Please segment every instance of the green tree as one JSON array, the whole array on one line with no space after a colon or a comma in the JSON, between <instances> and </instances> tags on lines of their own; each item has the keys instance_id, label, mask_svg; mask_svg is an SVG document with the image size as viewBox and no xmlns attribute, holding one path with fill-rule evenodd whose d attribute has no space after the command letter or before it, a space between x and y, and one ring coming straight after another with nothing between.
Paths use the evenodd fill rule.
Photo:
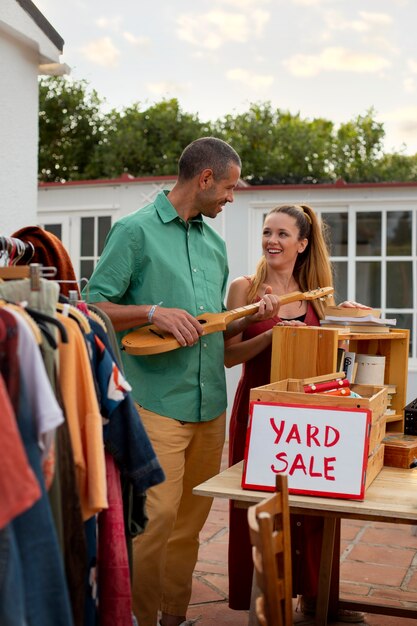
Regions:
<instances>
[{"instance_id":1,"label":"green tree","mask_svg":"<svg viewBox=\"0 0 417 626\"><path fill-rule=\"evenodd\" d=\"M243 164L242 177L253 185L266 184L295 184L332 182L341 177L348 182L415 181L417 177L417 155L410 157L401 153L383 154L384 127L376 121L373 108L336 128L332 122L323 118L303 119L300 115L273 108L269 102L251 104L247 112L236 115L229 114L213 122L202 122L197 115L184 112L176 99L164 100L146 108L139 102L119 111L113 110L106 114L101 113L102 102L95 91L89 91L86 81L72 81L66 78L46 78L40 80L39 128L40 132L39 153L39 179L43 181L56 181L118 177L125 172L138 176L176 175L178 155L189 142L201 136L216 135L231 143L241 156Z\"/></svg>"},{"instance_id":2,"label":"green tree","mask_svg":"<svg viewBox=\"0 0 417 626\"><path fill-rule=\"evenodd\" d=\"M198 116L189 114L182 111L176 99L162 101L142 111L140 103L136 103L120 112L113 110L109 115L109 132L98 145L87 171L90 177L117 177L125 171L135 176L176 175L178 157L186 145L196 138L211 134L211 126L199 121Z\"/></svg>"},{"instance_id":3,"label":"green tree","mask_svg":"<svg viewBox=\"0 0 417 626\"><path fill-rule=\"evenodd\" d=\"M391 154L384 154L379 161L378 164L376 180L378 181L405 182L413 182L417 181L417 154L410 156L399 153L395 153Z\"/></svg>"},{"instance_id":4,"label":"green tree","mask_svg":"<svg viewBox=\"0 0 417 626\"><path fill-rule=\"evenodd\" d=\"M332 133L333 123L324 119L302 120L299 114L294 115L279 109L273 110L270 103L251 104L248 112L235 117L228 115L214 123L214 132L232 144L242 157L243 165L243 177L252 184L281 184L314 183L329 179L331 167L329 163L333 142Z\"/></svg>"},{"instance_id":5,"label":"green tree","mask_svg":"<svg viewBox=\"0 0 417 626\"><path fill-rule=\"evenodd\" d=\"M378 176L378 166L383 153L383 141L385 133L382 123L376 122L373 116L375 111L371 109L363 116L358 116L354 119L341 125L337 131L334 146L333 160L334 171L337 178L341 178L348 182L374 182Z\"/></svg>"},{"instance_id":6,"label":"green tree","mask_svg":"<svg viewBox=\"0 0 417 626\"><path fill-rule=\"evenodd\" d=\"M86 81L73 81L67 78L53 77L40 79L39 88L39 155L38 168L40 181L53 182L68 180L76 180L86 178L86 171L91 161L96 147L103 139L106 133L107 120L101 111L102 102L95 91L88 91L88 85Z\"/></svg>"}]
</instances>

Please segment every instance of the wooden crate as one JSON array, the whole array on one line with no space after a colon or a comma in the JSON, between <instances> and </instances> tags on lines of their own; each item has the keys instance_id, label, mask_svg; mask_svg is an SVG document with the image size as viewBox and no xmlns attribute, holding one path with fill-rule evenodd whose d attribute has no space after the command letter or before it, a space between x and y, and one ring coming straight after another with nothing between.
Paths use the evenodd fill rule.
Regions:
<instances>
[{"instance_id":1,"label":"wooden crate","mask_svg":"<svg viewBox=\"0 0 417 626\"><path fill-rule=\"evenodd\" d=\"M326 329L322 327L306 327L274 326L272 336L271 382L280 381L291 377L298 378L327 374L336 370L338 348L341 342L348 342L347 349L355 353L380 355L385 357L385 368L384 385L394 385L397 391L393 396L390 408L394 413L388 416L386 427L389 432L404 433L404 408L406 404L409 343L409 337L410 331L406 329L390 329L389 333L374 334L370 333L345 333L340 336L338 330Z\"/></svg>"},{"instance_id":2,"label":"wooden crate","mask_svg":"<svg viewBox=\"0 0 417 626\"><path fill-rule=\"evenodd\" d=\"M267 402L287 404L321 406L328 408L334 407L346 409L369 409L371 413L371 424L365 482L365 492L381 470L384 464L384 445L383 441L385 434L386 420L385 413L387 405L387 387L368 385L351 385L351 389L362 397L357 398L338 396L330 396L324 393L305 393L303 389L304 384L311 382L315 379L286 379L251 389L250 396L250 402ZM316 379L322 379L322 375Z\"/></svg>"},{"instance_id":3,"label":"wooden crate","mask_svg":"<svg viewBox=\"0 0 417 626\"><path fill-rule=\"evenodd\" d=\"M365 486L365 491L377 476L382 469L384 462L384 450L385 446L382 442L373 452L368 458L366 473Z\"/></svg>"},{"instance_id":4,"label":"wooden crate","mask_svg":"<svg viewBox=\"0 0 417 626\"><path fill-rule=\"evenodd\" d=\"M369 440L369 456L373 453L383 440L386 434L386 420L385 416L381 416L378 420L374 421L371 425Z\"/></svg>"},{"instance_id":5,"label":"wooden crate","mask_svg":"<svg viewBox=\"0 0 417 626\"><path fill-rule=\"evenodd\" d=\"M384 416L387 405L387 389L381 386L365 385L352 385L351 389L360 395L362 398L357 398L338 396L333 396L323 393L308 394L303 391L304 379L291 379L289 378L259 387L251 389L250 396L250 401L283 403L313 405L327 407L353 408L370 409L372 418L372 423L374 423Z\"/></svg>"},{"instance_id":6,"label":"wooden crate","mask_svg":"<svg viewBox=\"0 0 417 626\"><path fill-rule=\"evenodd\" d=\"M417 459L417 436L396 433L394 434L387 434L383 441L385 445L384 465L394 467L409 469Z\"/></svg>"}]
</instances>

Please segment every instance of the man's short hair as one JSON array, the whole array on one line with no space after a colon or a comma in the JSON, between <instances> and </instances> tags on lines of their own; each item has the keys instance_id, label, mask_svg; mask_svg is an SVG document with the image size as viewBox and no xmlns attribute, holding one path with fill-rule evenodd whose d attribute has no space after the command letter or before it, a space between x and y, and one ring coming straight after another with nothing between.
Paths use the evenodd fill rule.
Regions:
<instances>
[{"instance_id":1,"label":"man's short hair","mask_svg":"<svg viewBox=\"0 0 417 626\"><path fill-rule=\"evenodd\" d=\"M215 179L227 178L229 167L232 163L241 168L241 159L235 150L227 143L219 138L211 137L204 137L191 142L183 151L179 159L178 166L178 178L181 180L190 180L200 173L204 169L209 168L213 171L213 175Z\"/></svg>"}]
</instances>

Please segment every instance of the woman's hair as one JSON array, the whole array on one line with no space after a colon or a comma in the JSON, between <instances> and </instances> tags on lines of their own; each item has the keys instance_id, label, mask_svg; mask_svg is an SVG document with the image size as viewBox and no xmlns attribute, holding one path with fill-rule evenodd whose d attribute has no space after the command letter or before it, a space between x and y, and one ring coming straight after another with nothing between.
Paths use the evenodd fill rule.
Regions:
<instances>
[{"instance_id":1,"label":"woman's hair","mask_svg":"<svg viewBox=\"0 0 417 626\"><path fill-rule=\"evenodd\" d=\"M333 286L333 277L327 241L327 226L319 221L313 209L307 205L282 205L272 209L266 216L276 213L284 213L290 216L295 220L299 233L299 240L308 239L308 243L304 251L299 254L294 267L293 275L303 292L312 290L321 287ZM266 282L267 263L263 255L257 265L248 294L248 303L253 302L256 298L260 285ZM322 301L316 299L311 302L319 318L324 318L324 306ZM333 298L329 298L326 303L334 304Z\"/></svg>"}]
</instances>

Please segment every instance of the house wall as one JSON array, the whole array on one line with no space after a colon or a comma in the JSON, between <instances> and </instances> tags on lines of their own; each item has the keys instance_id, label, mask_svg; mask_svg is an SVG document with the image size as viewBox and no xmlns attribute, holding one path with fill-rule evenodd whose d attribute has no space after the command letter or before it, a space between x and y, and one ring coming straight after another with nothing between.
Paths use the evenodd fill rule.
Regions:
<instances>
[{"instance_id":1,"label":"house wall","mask_svg":"<svg viewBox=\"0 0 417 626\"><path fill-rule=\"evenodd\" d=\"M40 63L59 61L59 51L31 18L15 0L1 0L0 5L0 193L0 234L9 235L22 226L36 223L37 215L37 168L38 132L38 68Z\"/></svg>"},{"instance_id":2,"label":"house wall","mask_svg":"<svg viewBox=\"0 0 417 626\"><path fill-rule=\"evenodd\" d=\"M231 280L239 275L252 273L261 253L260 240L263 214L276 205L289 202L310 204L318 211L337 211L346 210L350 212L360 209L388 207L393 210L413 208L417 214L417 184L412 185L344 186L337 187L328 185L308 186L279 186L264 188L247 188L235 190L235 202L226 206L223 211L216 219L209 222L223 237L227 243ZM110 213L114 221L124 215L146 205L162 189L170 189L176 178L134 179L125 176L124 180L110 181L40 185L38 196L38 223L57 222L63 223L63 240L76 268L79 255L79 225L81 216ZM238 366L227 371L229 411L242 367ZM417 396L417 374L414 361L410 360L407 403Z\"/></svg>"}]
</instances>

